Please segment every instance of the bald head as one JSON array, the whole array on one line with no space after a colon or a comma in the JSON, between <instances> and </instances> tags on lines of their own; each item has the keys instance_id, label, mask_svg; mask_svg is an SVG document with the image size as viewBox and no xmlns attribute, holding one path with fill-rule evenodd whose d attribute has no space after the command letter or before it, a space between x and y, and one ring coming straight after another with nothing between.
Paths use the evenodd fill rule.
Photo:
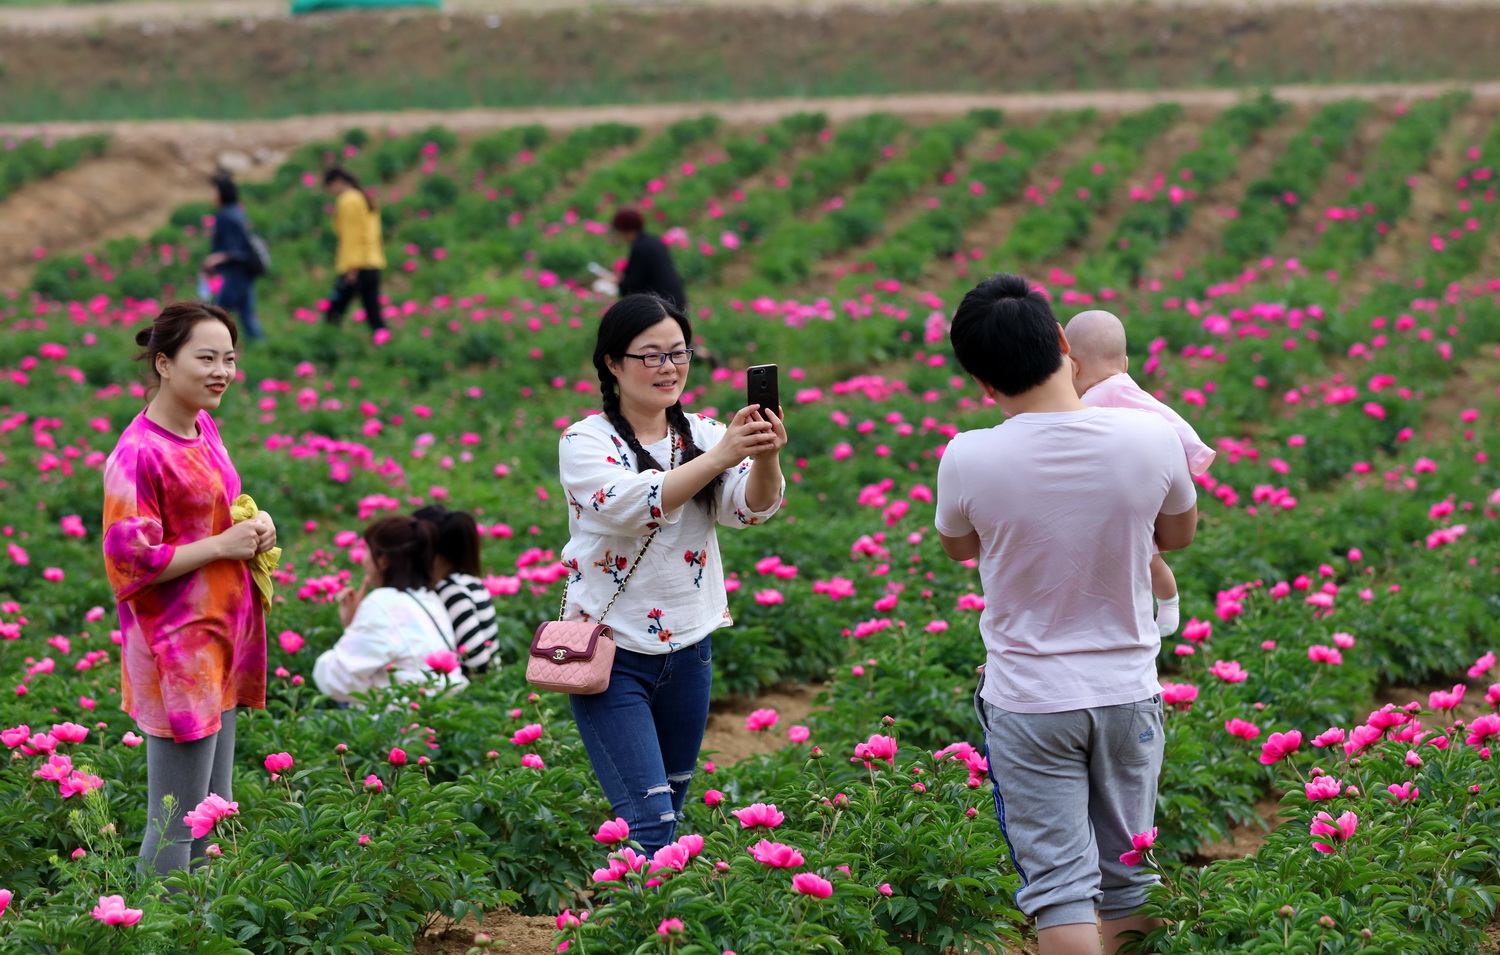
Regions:
<instances>
[{"instance_id":1,"label":"bald head","mask_svg":"<svg viewBox=\"0 0 1500 955\"><path fill-rule=\"evenodd\" d=\"M1080 393L1103 379L1127 371L1126 334L1122 322L1112 313L1102 310L1088 310L1077 315L1067 323L1065 334L1071 349L1070 354L1075 364L1075 381Z\"/></svg>"}]
</instances>

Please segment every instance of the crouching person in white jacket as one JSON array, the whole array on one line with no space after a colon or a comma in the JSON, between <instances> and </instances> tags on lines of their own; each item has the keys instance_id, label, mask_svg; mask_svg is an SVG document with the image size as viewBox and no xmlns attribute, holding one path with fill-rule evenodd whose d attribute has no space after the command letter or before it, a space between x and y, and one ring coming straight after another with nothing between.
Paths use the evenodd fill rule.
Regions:
<instances>
[{"instance_id":1,"label":"crouching person in white jacket","mask_svg":"<svg viewBox=\"0 0 1500 955\"><path fill-rule=\"evenodd\" d=\"M342 703L354 703L354 695L380 687L445 679L452 693L468 685L457 658L453 632L443 602L429 588L432 582L435 531L430 524L402 515L375 520L364 532L365 555L362 564L366 579L359 588L344 590L339 596L339 615L345 631L335 646L318 657L312 674L319 691Z\"/></svg>"}]
</instances>

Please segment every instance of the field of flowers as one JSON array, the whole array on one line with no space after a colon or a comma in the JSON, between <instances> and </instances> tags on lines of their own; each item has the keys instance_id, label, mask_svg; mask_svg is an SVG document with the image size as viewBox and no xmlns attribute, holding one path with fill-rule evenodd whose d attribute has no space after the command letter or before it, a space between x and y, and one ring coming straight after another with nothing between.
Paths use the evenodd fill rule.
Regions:
<instances>
[{"instance_id":1,"label":"field of flowers","mask_svg":"<svg viewBox=\"0 0 1500 955\"><path fill-rule=\"evenodd\" d=\"M260 295L269 341L243 351L243 379L218 416L247 490L277 516L284 555L271 622L270 708L240 718L235 803L186 808L218 841L207 865L160 888L132 874L145 808L145 753L118 705L118 631L100 559L100 466L141 402L130 338L166 299L190 295L211 208L184 206L158 235L40 261L33 287L0 304L0 535L0 947L9 952L407 952L425 926L501 906L553 916L568 952L922 953L1017 950L1024 937L970 704L982 601L974 569L947 560L930 527L937 458L948 437L996 419L947 354L945 316L976 277L1003 266L1043 281L1063 317L1096 304L1126 317L1137 378L1190 418L1220 457L1200 483L1203 523L1193 548L1172 556L1188 620L1160 658L1171 714L1157 831L1141 838L1141 864L1161 867L1156 952L1483 953L1500 889L1500 670L1494 669L1500 593L1500 469L1490 455L1500 403L1500 270L1493 250L1500 109L1457 95L1408 103L1341 102L1310 111L1260 99L1203 119L1169 105L1122 117L1070 112L1022 122L988 112L930 125L878 113L833 128L814 114L755 129L725 129L712 116L651 132L614 123L563 133L519 127L462 143L440 127L406 138L359 132L297 151L271 181L244 187L249 214L276 257ZM604 304L587 290L587 263L619 257L602 221L625 199L657 216L687 280L707 362L694 364L690 407L709 413L738 407L747 363L780 362L791 434L788 503L770 530L721 538L737 627L715 636L716 695L752 696L782 681L821 681L820 706L799 726L763 710L746 722L766 751L729 767L705 752L680 842L645 860L610 822L561 697L531 695L516 664L532 630L557 604L566 518L555 476L559 427L596 407L591 325ZM507 663L459 696L370 711L334 710L307 683L311 660L338 637L335 597L358 570L358 530L373 517L437 500L478 514ZM389 235L389 337L319 323L333 251L319 169L337 158L378 188ZM1198 850L1256 814L1269 794L1284 820L1254 857L1201 865ZM1160 258L1213 226L1190 264ZM1191 147L1170 155L1161 142L1192 122ZM1435 688L1378 706L1382 687Z\"/></svg>"}]
</instances>

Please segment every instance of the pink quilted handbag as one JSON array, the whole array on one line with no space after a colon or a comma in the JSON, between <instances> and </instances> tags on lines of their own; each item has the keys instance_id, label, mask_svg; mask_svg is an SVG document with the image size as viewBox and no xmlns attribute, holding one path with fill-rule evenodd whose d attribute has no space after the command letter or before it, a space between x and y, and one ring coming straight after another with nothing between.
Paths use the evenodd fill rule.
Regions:
<instances>
[{"instance_id":1,"label":"pink quilted handbag","mask_svg":"<svg viewBox=\"0 0 1500 955\"><path fill-rule=\"evenodd\" d=\"M540 689L570 694L589 695L601 693L608 689L616 649L612 631L603 621L636 569L658 531L654 531L646 539L640 551L596 622L561 620L567 608L567 586L565 582L558 620L543 623L537 628L531 644L526 673L527 682Z\"/></svg>"},{"instance_id":2,"label":"pink quilted handbag","mask_svg":"<svg viewBox=\"0 0 1500 955\"><path fill-rule=\"evenodd\" d=\"M615 655L615 641L608 625L579 621L550 621L540 624L531 643L526 673L527 683L540 689L570 694L592 695L608 689Z\"/></svg>"}]
</instances>

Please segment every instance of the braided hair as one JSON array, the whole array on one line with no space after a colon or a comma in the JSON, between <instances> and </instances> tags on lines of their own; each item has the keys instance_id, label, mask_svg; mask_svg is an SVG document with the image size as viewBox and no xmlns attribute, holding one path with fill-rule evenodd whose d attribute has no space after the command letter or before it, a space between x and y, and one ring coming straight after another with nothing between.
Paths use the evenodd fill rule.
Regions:
<instances>
[{"instance_id":1,"label":"braided hair","mask_svg":"<svg viewBox=\"0 0 1500 955\"><path fill-rule=\"evenodd\" d=\"M638 471L667 469L641 445L631 425L621 411L617 377L609 369L607 360L621 361L629 348L630 342L647 329L669 318L680 326L685 341L692 342L691 324L683 311L670 301L651 294L632 294L621 298L602 316L592 360L599 377L603 414L635 455ZM666 410L668 424L682 442L681 464L692 461L703 453L694 440L691 426L680 400ZM693 499L707 511L715 506L717 488L723 479L719 476L697 492Z\"/></svg>"}]
</instances>

